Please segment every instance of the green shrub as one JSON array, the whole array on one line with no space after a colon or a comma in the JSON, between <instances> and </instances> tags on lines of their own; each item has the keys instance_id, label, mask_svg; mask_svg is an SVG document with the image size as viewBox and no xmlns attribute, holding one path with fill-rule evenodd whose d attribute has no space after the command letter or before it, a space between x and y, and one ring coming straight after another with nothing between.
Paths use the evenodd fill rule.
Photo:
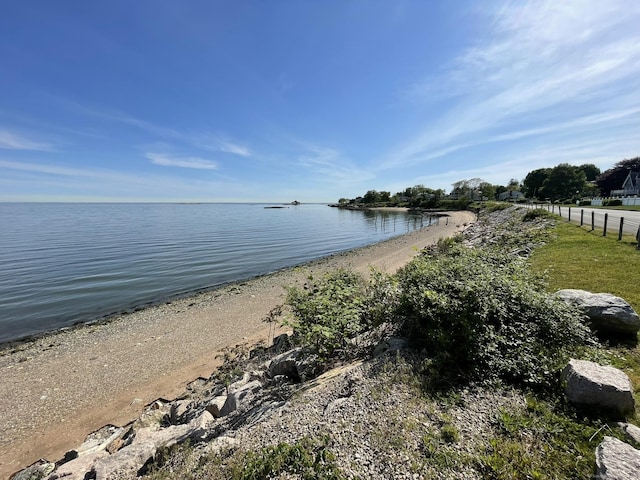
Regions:
<instances>
[{"instance_id":1,"label":"green shrub","mask_svg":"<svg viewBox=\"0 0 640 480\"><path fill-rule=\"evenodd\" d=\"M523 217L524 222L532 221L538 218L551 218L556 216L544 209L533 209L527 211Z\"/></svg>"},{"instance_id":2,"label":"green shrub","mask_svg":"<svg viewBox=\"0 0 640 480\"><path fill-rule=\"evenodd\" d=\"M509 208L512 206L508 203L504 202L493 202L489 201L484 204L484 210L489 213L504 210Z\"/></svg>"},{"instance_id":3,"label":"green shrub","mask_svg":"<svg viewBox=\"0 0 640 480\"><path fill-rule=\"evenodd\" d=\"M276 446L267 447L259 452L251 452L247 454L242 464L231 475L232 479L245 480L254 480L272 478L279 478L283 473L298 474L295 478L312 479L338 480L346 478L335 464L335 457L328 448L330 440L326 435L316 439L305 437L293 444L281 443Z\"/></svg>"},{"instance_id":4,"label":"green shrub","mask_svg":"<svg viewBox=\"0 0 640 480\"><path fill-rule=\"evenodd\" d=\"M366 283L360 274L340 269L325 275L317 281L311 276L303 288L293 287L289 288L286 301L292 311L294 318L290 325L294 327L294 332L304 345L313 347L321 357L327 358L335 353L339 349L346 354L347 341L351 338L365 330L367 326L363 319L363 314L365 310Z\"/></svg>"},{"instance_id":5,"label":"green shrub","mask_svg":"<svg viewBox=\"0 0 640 480\"><path fill-rule=\"evenodd\" d=\"M501 379L535 385L541 383L560 366L572 348L590 341L590 332L580 321L581 315L577 310L545 292L542 280L531 273L525 262L505 253L484 248L470 249L454 244L447 255L429 253L415 259L398 273L401 296L396 316L409 336L423 346L434 359L428 373L442 376L444 382L474 378L478 380Z\"/></svg>"},{"instance_id":6,"label":"green shrub","mask_svg":"<svg viewBox=\"0 0 640 480\"><path fill-rule=\"evenodd\" d=\"M576 203L577 205L582 206L589 206L592 204L591 200L578 200Z\"/></svg>"},{"instance_id":7,"label":"green shrub","mask_svg":"<svg viewBox=\"0 0 640 480\"><path fill-rule=\"evenodd\" d=\"M611 199L607 200L604 200L603 202L603 206L621 206L622 204L622 200L620 199Z\"/></svg>"}]
</instances>

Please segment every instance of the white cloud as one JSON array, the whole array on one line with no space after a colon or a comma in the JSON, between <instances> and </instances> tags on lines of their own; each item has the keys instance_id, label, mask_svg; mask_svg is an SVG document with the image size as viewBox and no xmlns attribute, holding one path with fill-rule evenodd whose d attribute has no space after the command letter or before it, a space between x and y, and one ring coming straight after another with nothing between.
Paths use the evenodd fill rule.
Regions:
<instances>
[{"instance_id":1,"label":"white cloud","mask_svg":"<svg viewBox=\"0 0 640 480\"><path fill-rule=\"evenodd\" d=\"M432 77L422 84L409 87L410 97L415 100L417 94L433 95L437 92L447 98L448 109L392 153L382 165L382 169L427 162L470 146L496 141L508 141L536 135L555 134L562 130L574 134L589 125L615 126L617 122L638 124L637 115L640 105L640 11L640 4L635 2L536 2L510 2L496 12L490 14L492 27L488 35L458 57L440 74ZM627 103L620 102L620 97L626 97Z\"/></svg>"},{"instance_id":2,"label":"white cloud","mask_svg":"<svg viewBox=\"0 0 640 480\"><path fill-rule=\"evenodd\" d=\"M345 156L335 149L307 144L304 152L299 155L296 165L305 169L313 175L314 180L320 180L335 183L349 184L358 183L374 178L372 173L354 166Z\"/></svg>"},{"instance_id":3,"label":"white cloud","mask_svg":"<svg viewBox=\"0 0 640 480\"><path fill-rule=\"evenodd\" d=\"M53 146L47 143L34 141L6 130L0 130L0 149L24 150L41 151L53 151Z\"/></svg>"},{"instance_id":4,"label":"white cloud","mask_svg":"<svg viewBox=\"0 0 640 480\"><path fill-rule=\"evenodd\" d=\"M217 135L215 136L208 136L200 137L196 136L192 139L198 146L207 150L218 151L229 153L245 157L248 157L252 155L250 148L237 142L232 141L223 136Z\"/></svg>"},{"instance_id":5,"label":"white cloud","mask_svg":"<svg viewBox=\"0 0 640 480\"><path fill-rule=\"evenodd\" d=\"M204 159L197 157L174 157L164 154L150 153L146 153L146 156L153 164L162 166L187 168L196 169L214 170L218 169L217 163L213 161Z\"/></svg>"}]
</instances>

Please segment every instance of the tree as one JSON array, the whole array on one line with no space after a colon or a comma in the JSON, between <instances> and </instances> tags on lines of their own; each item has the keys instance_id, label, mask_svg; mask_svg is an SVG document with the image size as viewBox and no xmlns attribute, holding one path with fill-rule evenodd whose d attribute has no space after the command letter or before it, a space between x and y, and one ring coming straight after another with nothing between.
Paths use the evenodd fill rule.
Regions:
<instances>
[{"instance_id":1,"label":"tree","mask_svg":"<svg viewBox=\"0 0 640 480\"><path fill-rule=\"evenodd\" d=\"M540 194L541 189L544 183L550 175L552 170L551 168L542 168L529 172L523 181L524 195L530 198L543 198Z\"/></svg>"},{"instance_id":2,"label":"tree","mask_svg":"<svg viewBox=\"0 0 640 480\"><path fill-rule=\"evenodd\" d=\"M596 165L592 164L583 164L577 168L584 172L586 177L586 181L590 182L595 181L598 176L600 175L601 171Z\"/></svg>"},{"instance_id":3,"label":"tree","mask_svg":"<svg viewBox=\"0 0 640 480\"><path fill-rule=\"evenodd\" d=\"M520 189L520 182L515 178L511 178L507 186L507 190L510 191L519 191Z\"/></svg>"},{"instance_id":4,"label":"tree","mask_svg":"<svg viewBox=\"0 0 640 480\"><path fill-rule=\"evenodd\" d=\"M544 198L548 198L552 200L557 200L565 198L572 198L576 195L581 194L585 187L586 181L585 173L577 167L564 163L553 168L550 174L543 184L540 192Z\"/></svg>"},{"instance_id":5,"label":"tree","mask_svg":"<svg viewBox=\"0 0 640 480\"><path fill-rule=\"evenodd\" d=\"M366 204L379 202L380 196L380 194L375 190L370 190L364 195L363 199Z\"/></svg>"},{"instance_id":6,"label":"tree","mask_svg":"<svg viewBox=\"0 0 640 480\"><path fill-rule=\"evenodd\" d=\"M482 197L487 199L492 200L495 198L496 194L496 186L491 184L488 182L484 182L480 184L480 190Z\"/></svg>"},{"instance_id":7,"label":"tree","mask_svg":"<svg viewBox=\"0 0 640 480\"><path fill-rule=\"evenodd\" d=\"M631 159L624 159L616 163L612 168L607 170L598 176L595 181L602 195L608 196L612 190L621 189L624 181L630 171L640 171L640 157L636 157Z\"/></svg>"}]
</instances>

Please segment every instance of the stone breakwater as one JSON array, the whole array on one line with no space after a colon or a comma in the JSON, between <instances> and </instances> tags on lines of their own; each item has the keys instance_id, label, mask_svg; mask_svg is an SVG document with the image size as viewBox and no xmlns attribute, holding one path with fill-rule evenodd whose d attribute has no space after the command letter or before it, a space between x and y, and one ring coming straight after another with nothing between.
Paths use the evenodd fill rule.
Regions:
<instances>
[{"instance_id":1,"label":"stone breakwater","mask_svg":"<svg viewBox=\"0 0 640 480\"><path fill-rule=\"evenodd\" d=\"M448 221L385 242L331 257L297 268L284 271L110 319L106 322L65 331L29 342L4 346L0 352L0 398L4 399L0 419L0 479L41 458L57 459L77 446L87 434L105 425L125 425L139 417L145 405L151 405L156 398L178 398L195 377L207 378L220 364L219 353L226 347L244 341L250 343L266 338L268 329L263 321L273 307L282 303L285 293L284 286L302 282L310 274L316 275L335 268L346 267L366 273L370 265L391 272L407 262L424 247L463 230L476 217L468 212L451 212Z\"/></svg>"}]
</instances>

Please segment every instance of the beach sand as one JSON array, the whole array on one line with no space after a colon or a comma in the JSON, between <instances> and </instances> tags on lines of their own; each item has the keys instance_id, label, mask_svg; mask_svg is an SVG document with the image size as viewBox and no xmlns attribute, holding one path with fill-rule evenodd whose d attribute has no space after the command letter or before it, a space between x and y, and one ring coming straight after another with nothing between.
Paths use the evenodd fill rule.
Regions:
<instances>
[{"instance_id":1,"label":"beach sand","mask_svg":"<svg viewBox=\"0 0 640 480\"><path fill-rule=\"evenodd\" d=\"M304 282L306 277L342 267L365 273L373 266L392 273L413 258L422 248L460 231L475 218L470 212L450 212L439 224L370 246L339 254L296 267L112 318L107 321L55 333L32 341L0 347L0 396L2 403L0 414L0 479L42 458L55 461L82 442L87 434L107 424L125 425L141 414L144 406L159 398L172 399L184 392L188 384L199 377L209 377L220 363L219 354L225 348L242 343L253 344L267 338L268 326L263 320L272 308L283 303L286 294L285 287Z\"/></svg>"}]
</instances>

